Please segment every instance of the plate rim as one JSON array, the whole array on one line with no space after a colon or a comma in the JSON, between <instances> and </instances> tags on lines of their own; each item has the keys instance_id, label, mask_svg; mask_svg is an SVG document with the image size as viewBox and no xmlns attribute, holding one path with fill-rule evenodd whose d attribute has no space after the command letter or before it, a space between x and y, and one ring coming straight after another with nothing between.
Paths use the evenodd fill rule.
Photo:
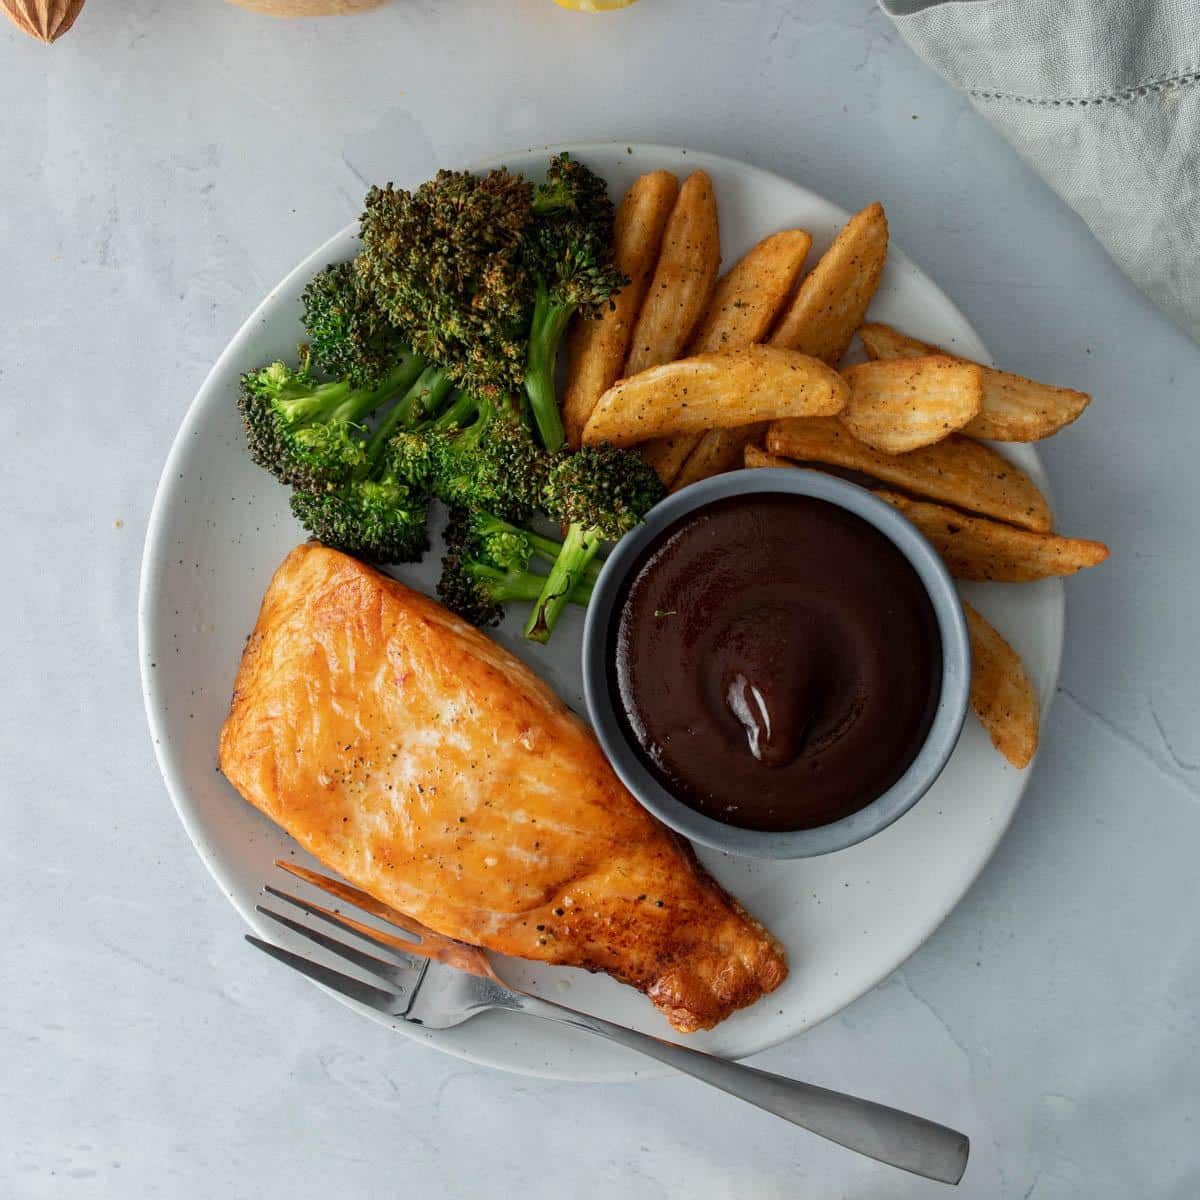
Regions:
<instances>
[{"instance_id":1,"label":"plate rim","mask_svg":"<svg viewBox=\"0 0 1200 1200\"><path fill-rule=\"evenodd\" d=\"M147 721L158 767L171 802L198 856L222 892L251 929L258 927L231 885L224 862L206 842L206 833L190 809L187 783L170 741L156 672L149 653L160 620L154 604L153 584L165 557L164 529L172 509L171 495L180 475L177 467L215 381L226 370L275 296L356 231L357 221L349 222L312 250L266 292L230 337L185 409L156 484L141 557L137 601L139 672ZM612 139L530 145L479 160L464 168L480 172L516 159L565 151L580 155L622 147L632 156L651 161L657 156L688 159L702 169L707 164L765 178L816 199L844 222L851 214L834 201L782 174L727 156L689 147ZM888 964L871 983L837 1006L806 1021L803 1029L768 1039L737 1057L751 1057L797 1037L854 1003L897 971L941 926L979 878L1006 835L1027 790L1040 754L1022 774L1017 798L989 844L957 888L947 891L942 913L929 923L923 923L886 957ZM419 1030L366 1010L359 1010L414 1041L472 1063L530 1077L579 1082L613 1082L660 1078L673 1072L648 1060L642 1069L599 1073L571 1073L519 1064L453 1043L434 1042ZM1056 580L1053 620L1057 628L1057 650L1050 667L1041 714L1043 728L1057 691L1065 643L1065 588ZM972 323L939 284L900 249L889 244L889 255L910 265L984 348L984 362L994 364ZM1039 484L1053 509L1053 496L1040 455L1031 447L1038 465ZM345 1005L344 997L328 992Z\"/></svg>"}]
</instances>

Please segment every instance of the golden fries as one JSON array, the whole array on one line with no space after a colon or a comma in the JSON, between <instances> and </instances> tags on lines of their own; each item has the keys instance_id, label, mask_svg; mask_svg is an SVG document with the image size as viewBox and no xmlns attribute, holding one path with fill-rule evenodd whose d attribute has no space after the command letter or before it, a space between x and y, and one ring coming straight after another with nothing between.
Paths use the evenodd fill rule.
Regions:
<instances>
[{"instance_id":1,"label":"golden fries","mask_svg":"<svg viewBox=\"0 0 1200 1200\"><path fill-rule=\"evenodd\" d=\"M915 500L884 490L875 493L898 508L929 539L955 578L971 581L1025 582L1073 574L1082 569L1098 565L1108 557L1108 548L1101 542L1022 530L1007 524L969 515L935 503Z\"/></svg>"},{"instance_id":2,"label":"golden fries","mask_svg":"<svg viewBox=\"0 0 1200 1200\"><path fill-rule=\"evenodd\" d=\"M813 240L806 231L795 229L772 234L753 247L717 284L706 313L692 339L690 354L731 351L762 341L789 297ZM731 429L711 430L701 435L683 435L646 446L642 454L668 486L675 480L673 490L740 463L742 447L758 426L742 434Z\"/></svg>"},{"instance_id":3,"label":"golden fries","mask_svg":"<svg viewBox=\"0 0 1200 1200\"><path fill-rule=\"evenodd\" d=\"M768 428L765 444L770 453L797 460L820 463L860 472L909 492L1039 532L1048 532L1052 527L1051 514L1044 496L1024 472L992 449L955 433L940 442L899 455L884 454L858 440L838 418L777 421Z\"/></svg>"},{"instance_id":4,"label":"golden fries","mask_svg":"<svg viewBox=\"0 0 1200 1200\"><path fill-rule=\"evenodd\" d=\"M945 356L933 356L917 359L879 360L846 368L844 375L851 387L851 397L841 418L855 436L873 448L892 454L899 454L935 443L968 423L980 411L982 399L982 372L981 367Z\"/></svg>"},{"instance_id":5,"label":"golden fries","mask_svg":"<svg viewBox=\"0 0 1200 1200\"><path fill-rule=\"evenodd\" d=\"M1076 420L1090 403L1091 397L1086 393L1039 383L1017 375L983 366L983 387L980 412L964 428L964 432L974 437L1000 441L1027 442L1048 438ZM867 324L858 331L870 359L884 360L942 355L961 358L937 347L909 337L884 324Z\"/></svg>"},{"instance_id":6,"label":"golden fries","mask_svg":"<svg viewBox=\"0 0 1200 1200\"><path fill-rule=\"evenodd\" d=\"M969 604L963 603L970 637L972 652L971 706L995 747L1014 767L1023 768L1029 764L1037 748L1039 731L1039 702L1019 657L1002 635Z\"/></svg>"},{"instance_id":7,"label":"golden fries","mask_svg":"<svg viewBox=\"0 0 1200 1200\"><path fill-rule=\"evenodd\" d=\"M569 446L574 450L579 447L582 430L598 398L621 376L630 345L633 328L657 263L667 221L679 193L679 181L670 171L657 171L640 176L626 192L615 215L613 237L615 265L631 280L614 299L613 307L594 320L577 320L570 334L567 379L564 395L563 418Z\"/></svg>"},{"instance_id":8,"label":"golden fries","mask_svg":"<svg viewBox=\"0 0 1200 1200\"><path fill-rule=\"evenodd\" d=\"M850 391L843 377L820 361L795 352L754 345L733 353L700 355L653 368L614 385L600 399L583 432L584 445L606 441L623 448L666 435L748 424L779 416L832 415L842 410Z\"/></svg>"},{"instance_id":9,"label":"golden fries","mask_svg":"<svg viewBox=\"0 0 1200 1200\"><path fill-rule=\"evenodd\" d=\"M770 344L807 353L835 366L840 362L878 287L888 249L888 224L882 205L876 202L852 217L814 268L803 281L795 297L770 338Z\"/></svg>"},{"instance_id":10,"label":"golden fries","mask_svg":"<svg viewBox=\"0 0 1200 1200\"><path fill-rule=\"evenodd\" d=\"M668 220L658 261L632 334L629 353L623 371L627 377L675 359L681 354L707 305L720 265L720 238L715 194L710 177L703 171L696 171L685 180Z\"/></svg>"}]
</instances>

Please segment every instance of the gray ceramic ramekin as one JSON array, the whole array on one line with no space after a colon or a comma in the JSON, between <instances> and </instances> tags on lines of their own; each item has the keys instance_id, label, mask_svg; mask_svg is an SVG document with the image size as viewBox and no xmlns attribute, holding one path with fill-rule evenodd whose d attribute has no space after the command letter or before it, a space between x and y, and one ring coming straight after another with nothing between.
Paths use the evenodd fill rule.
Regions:
<instances>
[{"instance_id":1,"label":"gray ceramic ramekin","mask_svg":"<svg viewBox=\"0 0 1200 1200\"><path fill-rule=\"evenodd\" d=\"M645 522L619 542L602 570L587 609L582 652L582 668L588 713L599 741L622 782L647 809L686 838L741 856L778 859L806 857L844 849L877 834L909 810L934 784L957 744L968 705L971 667L970 645L962 608L950 576L934 549L904 516L864 488L819 471L785 468L742 470L710 478L670 496L649 513ZM904 555L919 576L932 603L940 635L943 659L941 696L926 741L905 773L893 786L857 812L828 825L790 832L766 832L739 828L716 821L676 799L646 768L624 731L619 714L620 701L610 687L610 633L625 578L645 548L664 530L691 512L729 496L753 493L781 493L819 498L854 513L883 533Z\"/></svg>"}]
</instances>

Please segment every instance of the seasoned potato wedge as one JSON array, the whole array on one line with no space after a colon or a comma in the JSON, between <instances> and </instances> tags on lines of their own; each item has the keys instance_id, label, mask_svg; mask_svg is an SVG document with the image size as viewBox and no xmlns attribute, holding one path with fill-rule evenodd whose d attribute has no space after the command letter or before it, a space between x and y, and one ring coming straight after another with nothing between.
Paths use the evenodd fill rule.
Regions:
<instances>
[{"instance_id":1,"label":"seasoned potato wedge","mask_svg":"<svg viewBox=\"0 0 1200 1200\"><path fill-rule=\"evenodd\" d=\"M880 360L849 367L843 373L851 388L850 399L842 415L843 421L856 437L876 449L896 455L935 443L970 422L980 411L982 399L982 370L979 366L941 355L915 359Z\"/></svg>"},{"instance_id":2,"label":"seasoned potato wedge","mask_svg":"<svg viewBox=\"0 0 1200 1200\"><path fill-rule=\"evenodd\" d=\"M964 602L963 606L969 632L972 652L971 707L997 750L1015 767L1024 768L1029 764L1038 746L1040 711L1037 697L1018 655L998 631L969 604Z\"/></svg>"},{"instance_id":3,"label":"seasoned potato wedge","mask_svg":"<svg viewBox=\"0 0 1200 1200\"><path fill-rule=\"evenodd\" d=\"M1007 524L966 514L943 505L916 500L880 489L876 494L891 503L908 517L936 548L954 577L971 581L1026 582L1050 577L1071 575L1082 569L1098 565L1108 558L1108 547L1101 542L1022 530Z\"/></svg>"},{"instance_id":4,"label":"seasoned potato wedge","mask_svg":"<svg viewBox=\"0 0 1200 1200\"><path fill-rule=\"evenodd\" d=\"M798 469L799 465L790 459L770 453L755 444L749 444L744 447L743 454L743 465L747 468L787 468Z\"/></svg>"},{"instance_id":5,"label":"seasoned potato wedge","mask_svg":"<svg viewBox=\"0 0 1200 1200\"><path fill-rule=\"evenodd\" d=\"M709 430L701 436L676 475L670 490L675 491L706 478L739 468L743 465L744 450L749 443L759 441L768 427L767 421L741 427Z\"/></svg>"},{"instance_id":6,"label":"seasoned potato wedge","mask_svg":"<svg viewBox=\"0 0 1200 1200\"><path fill-rule=\"evenodd\" d=\"M622 375L635 323L656 266L667 222L680 191L677 176L667 171L656 171L640 176L627 190L617 210L614 222L613 240L615 264L631 281L614 299L612 307L593 320L577 319L570 333L567 377L563 405L563 418L569 446L577 449L583 428L599 396Z\"/></svg>"},{"instance_id":7,"label":"seasoned potato wedge","mask_svg":"<svg viewBox=\"0 0 1200 1200\"><path fill-rule=\"evenodd\" d=\"M707 307L720 264L720 240L716 198L710 177L703 171L696 171L686 178L666 224L659 258L634 327L623 373L626 377L677 358L688 344L695 327Z\"/></svg>"},{"instance_id":8,"label":"seasoned potato wedge","mask_svg":"<svg viewBox=\"0 0 1200 1200\"><path fill-rule=\"evenodd\" d=\"M639 452L644 461L657 472L664 485L671 487L701 438L704 434L689 432L666 437L655 438L640 446Z\"/></svg>"},{"instance_id":9,"label":"seasoned potato wedge","mask_svg":"<svg viewBox=\"0 0 1200 1200\"><path fill-rule=\"evenodd\" d=\"M1051 436L1076 420L1091 403L1091 396L1086 393L1039 383L1021 376L983 366L983 391L981 412L965 427L965 432L975 437L1001 441L1024 442L1040 440Z\"/></svg>"},{"instance_id":10,"label":"seasoned potato wedge","mask_svg":"<svg viewBox=\"0 0 1200 1200\"><path fill-rule=\"evenodd\" d=\"M889 325L881 323L865 323L857 331L869 358L873 360L888 360L900 358L917 358L940 354L949 357L960 357L932 344L907 336Z\"/></svg>"},{"instance_id":11,"label":"seasoned potato wedge","mask_svg":"<svg viewBox=\"0 0 1200 1200\"><path fill-rule=\"evenodd\" d=\"M842 357L877 288L886 258L888 237L886 217L881 205L875 203L852 218L804 281L768 341L774 346L798 350L835 365ZM723 428L706 432L679 469L672 490L742 465L744 446L763 435L761 423L743 429Z\"/></svg>"},{"instance_id":12,"label":"seasoned potato wedge","mask_svg":"<svg viewBox=\"0 0 1200 1200\"><path fill-rule=\"evenodd\" d=\"M765 446L772 454L854 470L914 494L1008 522L1040 533L1052 529L1051 513L1045 497L1025 473L994 450L956 433L934 444L897 455L883 453L858 440L838 418L777 421L767 431Z\"/></svg>"},{"instance_id":13,"label":"seasoned potato wedge","mask_svg":"<svg viewBox=\"0 0 1200 1200\"><path fill-rule=\"evenodd\" d=\"M811 235L802 229L789 229L772 234L761 240L736 263L717 283L706 311L692 337L689 347L689 354L712 353L740 349L764 339L793 289L811 245Z\"/></svg>"},{"instance_id":14,"label":"seasoned potato wedge","mask_svg":"<svg viewBox=\"0 0 1200 1200\"><path fill-rule=\"evenodd\" d=\"M689 354L730 351L763 341L790 294L811 246L811 237L805 230L793 229L773 234L761 240L718 281L706 313L692 339ZM665 439L670 445L650 444L643 448L643 456L658 472L666 485L675 481L674 489L728 468L723 462L740 465L741 449L750 436L723 429Z\"/></svg>"},{"instance_id":15,"label":"seasoned potato wedge","mask_svg":"<svg viewBox=\"0 0 1200 1200\"><path fill-rule=\"evenodd\" d=\"M888 250L888 224L882 205L876 202L852 217L800 286L793 300L769 339L770 344L803 352L835 366L839 363L863 319L879 285Z\"/></svg>"},{"instance_id":16,"label":"seasoned potato wedge","mask_svg":"<svg viewBox=\"0 0 1200 1200\"><path fill-rule=\"evenodd\" d=\"M768 341L771 345L798 350L835 365L842 357L878 286L887 254L888 234L886 219L881 205L875 203L852 218L804 281ZM675 491L692 483L743 465L743 448L763 435L762 423L742 428L725 428L706 432L678 471L671 489Z\"/></svg>"},{"instance_id":17,"label":"seasoned potato wedge","mask_svg":"<svg viewBox=\"0 0 1200 1200\"><path fill-rule=\"evenodd\" d=\"M980 412L964 428L964 432L974 437L1000 441L1027 442L1048 438L1076 420L1091 402L1091 397L1086 393L1039 383L1021 376L983 366L983 386ZM962 359L936 346L906 336L888 325L868 323L858 331L870 359L883 360L943 355Z\"/></svg>"},{"instance_id":18,"label":"seasoned potato wedge","mask_svg":"<svg viewBox=\"0 0 1200 1200\"><path fill-rule=\"evenodd\" d=\"M740 425L786 416L820 416L838 414L848 399L849 388L842 376L820 361L795 352L754 345L733 353L701 355L658 366L615 384L600 399L583 433L585 445L608 441L622 448L666 435Z\"/></svg>"}]
</instances>

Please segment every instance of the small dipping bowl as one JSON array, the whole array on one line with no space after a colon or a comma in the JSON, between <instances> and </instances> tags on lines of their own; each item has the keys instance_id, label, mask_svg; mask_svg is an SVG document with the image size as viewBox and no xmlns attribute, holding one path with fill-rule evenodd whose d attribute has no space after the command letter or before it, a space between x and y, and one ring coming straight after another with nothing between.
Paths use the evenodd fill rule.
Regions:
<instances>
[{"instance_id":1,"label":"small dipping bowl","mask_svg":"<svg viewBox=\"0 0 1200 1200\"><path fill-rule=\"evenodd\" d=\"M802 858L841 850L875 835L907 812L934 784L955 748L965 719L970 691L971 659L969 637L958 593L941 559L920 532L894 508L864 488L820 471L792 468L735 471L699 482L667 498L653 509L641 525L621 539L603 567L587 608L582 650L582 671L589 718L603 749L622 782L647 810L688 839L739 856L773 859ZM717 501L736 496L765 493L817 498L854 514L883 534L913 567L931 602L941 642L942 674L940 694L928 733L915 757L898 781L862 808L832 823L793 831L762 831L726 824L700 812L677 798L651 773L625 728L620 696L616 694L609 662L614 624L620 619L627 578L651 543L681 519Z\"/></svg>"}]
</instances>

